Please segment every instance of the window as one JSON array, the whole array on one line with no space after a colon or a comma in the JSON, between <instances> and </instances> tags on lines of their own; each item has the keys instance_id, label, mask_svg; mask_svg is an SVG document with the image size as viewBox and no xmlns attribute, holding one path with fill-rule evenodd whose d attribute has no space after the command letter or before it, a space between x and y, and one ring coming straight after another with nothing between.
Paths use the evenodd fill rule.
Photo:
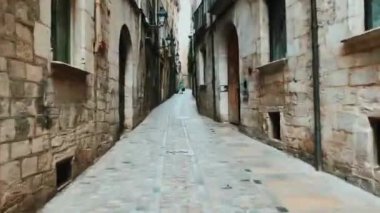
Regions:
<instances>
[{"instance_id":1,"label":"window","mask_svg":"<svg viewBox=\"0 0 380 213\"><path fill-rule=\"evenodd\" d=\"M287 48L286 35L286 17L285 0L267 0L267 1L269 24L270 49L270 60L273 61L281 59L286 57Z\"/></svg>"},{"instance_id":2,"label":"window","mask_svg":"<svg viewBox=\"0 0 380 213\"><path fill-rule=\"evenodd\" d=\"M52 34L51 41L53 49L53 60L56 61L62 61L60 62L70 63L70 58L71 34L70 36L71 30L71 0L53 0L52 3Z\"/></svg>"},{"instance_id":3,"label":"window","mask_svg":"<svg viewBox=\"0 0 380 213\"><path fill-rule=\"evenodd\" d=\"M380 165L380 118L369 118L370 123L372 128L373 134L373 142L375 161L378 164L376 165Z\"/></svg>"},{"instance_id":4,"label":"window","mask_svg":"<svg viewBox=\"0 0 380 213\"><path fill-rule=\"evenodd\" d=\"M269 112L269 116L272 130L272 135L271 135L273 139L281 140L281 129L280 116L280 112Z\"/></svg>"},{"instance_id":5,"label":"window","mask_svg":"<svg viewBox=\"0 0 380 213\"><path fill-rule=\"evenodd\" d=\"M380 1L378 0L365 0L365 26L366 30L369 30L375 28L380 27Z\"/></svg>"}]
</instances>

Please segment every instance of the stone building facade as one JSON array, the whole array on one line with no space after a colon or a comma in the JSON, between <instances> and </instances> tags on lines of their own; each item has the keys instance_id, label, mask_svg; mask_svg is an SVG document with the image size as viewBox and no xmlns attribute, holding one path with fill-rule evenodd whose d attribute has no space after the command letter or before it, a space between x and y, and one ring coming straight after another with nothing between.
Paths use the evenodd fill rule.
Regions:
<instances>
[{"instance_id":1,"label":"stone building facade","mask_svg":"<svg viewBox=\"0 0 380 213\"><path fill-rule=\"evenodd\" d=\"M379 84L379 45L380 27L379 5L376 1L338 0L305 1L299 0L204 0L194 13L193 57L195 62L192 72L195 93L200 112L219 121L237 124L241 130L251 136L259 138L269 144L315 164L317 168L336 175L375 194L380 195L380 138L379 119L380 115Z\"/></svg>"},{"instance_id":2,"label":"stone building facade","mask_svg":"<svg viewBox=\"0 0 380 213\"><path fill-rule=\"evenodd\" d=\"M161 100L163 101L169 98L171 93L175 92L177 83L176 76L178 72L177 63L179 60L178 56L179 52L179 45L178 40L174 39L178 37L178 28L177 24L178 16L180 10L180 6L178 0L164 0L159 2L159 7L166 11L168 16L162 27L159 30L160 38L160 79L162 79L160 87L161 89ZM175 70L175 72L171 72L171 70Z\"/></svg>"},{"instance_id":3,"label":"stone building facade","mask_svg":"<svg viewBox=\"0 0 380 213\"><path fill-rule=\"evenodd\" d=\"M157 88L160 83L158 67L158 50L157 46L158 34L155 30L157 23L157 1L109 0L0 0L0 212L32 212L39 208L85 169L93 163L113 145L125 128L133 128L160 102ZM69 8L64 11L59 8Z\"/></svg>"}]
</instances>

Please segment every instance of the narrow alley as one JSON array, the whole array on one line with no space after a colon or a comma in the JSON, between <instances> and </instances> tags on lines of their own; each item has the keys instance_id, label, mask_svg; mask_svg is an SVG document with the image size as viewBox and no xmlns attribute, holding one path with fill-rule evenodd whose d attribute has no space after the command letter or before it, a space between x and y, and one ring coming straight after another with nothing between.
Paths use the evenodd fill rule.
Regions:
<instances>
[{"instance_id":1,"label":"narrow alley","mask_svg":"<svg viewBox=\"0 0 380 213\"><path fill-rule=\"evenodd\" d=\"M216 123L198 114L191 92L187 91L183 95L177 94L157 108L134 130L124 135L120 141L96 163L81 175L69 186L54 198L41 211L45 213L54 212L92 212L243 212L326 212L380 212L380 199L333 176L315 170L307 164L286 154L252 139L238 132L233 125Z\"/></svg>"}]
</instances>

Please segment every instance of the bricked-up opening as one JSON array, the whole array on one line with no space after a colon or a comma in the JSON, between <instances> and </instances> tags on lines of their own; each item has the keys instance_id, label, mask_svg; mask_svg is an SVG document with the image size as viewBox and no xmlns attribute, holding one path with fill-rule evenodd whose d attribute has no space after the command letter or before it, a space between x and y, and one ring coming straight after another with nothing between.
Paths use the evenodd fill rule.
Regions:
<instances>
[{"instance_id":1,"label":"bricked-up opening","mask_svg":"<svg viewBox=\"0 0 380 213\"><path fill-rule=\"evenodd\" d=\"M56 184L57 188L60 188L70 181L72 176L72 157L65 159L56 163Z\"/></svg>"},{"instance_id":2,"label":"bricked-up opening","mask_svg":"<svg viewBox=\"0 0 380 213\"><path fill-rule=\"evenodd\" d=\"M373 135L373 139L374 145L373 143L374 151L374 160L376 161L377 165L380 165L380 118L369 118L370 123L372 128Z\"/></svg>"},{"instance_id":3,"label":"bricked-up opening","mask_svg":"<svg viewBox=\"0 0 380 213\"><path fill-rule=\"evenodd\" d=\"M280 116L280 112L269 112L270 121L272 129L272 138L274 139L281 140L281 131Z\"/></svg>"}]
</instances>

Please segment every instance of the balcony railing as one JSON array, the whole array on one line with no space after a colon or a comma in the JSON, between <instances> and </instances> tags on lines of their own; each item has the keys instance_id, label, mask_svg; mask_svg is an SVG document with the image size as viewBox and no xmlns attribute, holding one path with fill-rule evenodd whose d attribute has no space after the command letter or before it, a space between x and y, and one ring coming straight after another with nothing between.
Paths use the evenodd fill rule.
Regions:
<instances>
[{"instance_id":1,"label":"balcony railing","mask_svg":"<svg viewBox=\"0 0 380 213\"><path fill-rule=\"evenodd\" d=\"M208 8L208 12L209 12L214 15L219 15L228 9L229 6L233 4L236 0L206 0L207 2Z\"/></svg>"},{"instance_id":2,"label":"balcony railing","mask_svg":"<svg viewBox=\"0 0 380 213\"><path fill-rule=\"evenodd\" d=\"M193 15L194 23L194 27L195 31L199 31L201 29L206 26L207 22L207 18L206 15L207 11L206 10L205 3L206 2L202 1L198 8L196 10Z\"/></svg>"}]
</instances>

